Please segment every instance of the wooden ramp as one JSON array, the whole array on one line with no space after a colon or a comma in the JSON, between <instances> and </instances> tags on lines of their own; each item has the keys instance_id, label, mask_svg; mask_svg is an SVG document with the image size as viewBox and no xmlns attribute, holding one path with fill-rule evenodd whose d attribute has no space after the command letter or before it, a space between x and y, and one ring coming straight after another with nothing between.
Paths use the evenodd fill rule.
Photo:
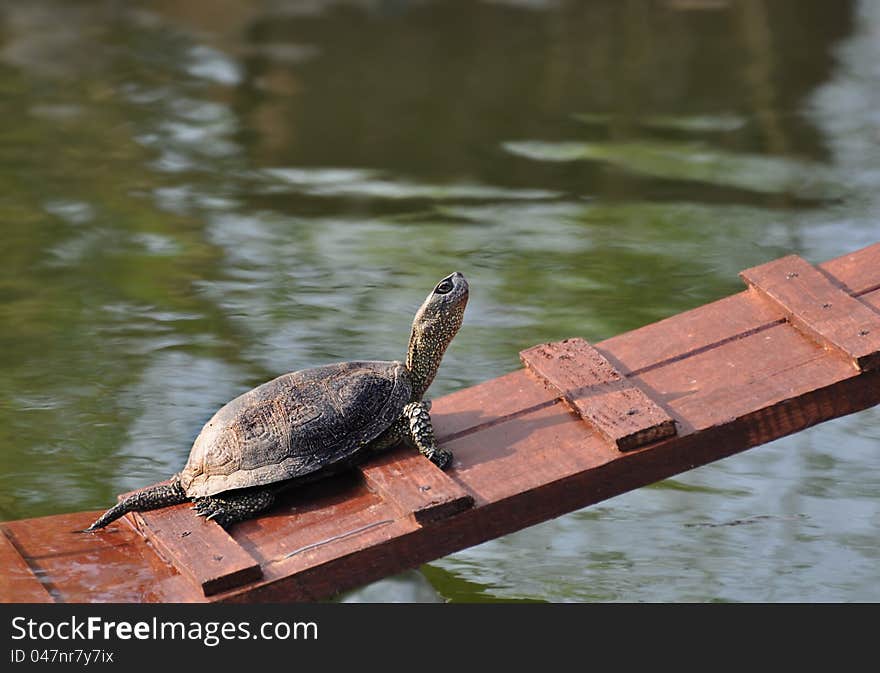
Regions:
<instances>
[{"instance_id":1,"label":"wooden ramp","mask_svg":"<svg viewBox=\"0 0 880 673\"><path fill-rule=\"evenodd\" d=\"M819 423L880 403L880 243L815 267L794 255L742 272L747 291L593 345L576 338L523 350L524 368L434 401L432 414L441 443L455 452L454 467L444 474L416 453L401 449L378 457L358 471L303 488L263 517L234 526L228 533L182 506L127 517L92 535L73 534L100 514L89 511L0 524L0 601L105 601L136 602L317 600L628 491Z\"/></svg>"}]
</instances>

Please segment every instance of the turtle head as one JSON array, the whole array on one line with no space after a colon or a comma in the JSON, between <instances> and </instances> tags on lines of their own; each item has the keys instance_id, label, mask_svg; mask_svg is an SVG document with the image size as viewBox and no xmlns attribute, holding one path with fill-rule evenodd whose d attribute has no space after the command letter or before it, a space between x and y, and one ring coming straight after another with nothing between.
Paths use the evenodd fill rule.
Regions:
<instances>
[{"instance_id":1,"label":"turtle head","mask_svg":"<svg viewBox=\"0 0 880 673\"><path fill-rule=\"evenodd\" d=\"M444 352L461 325L469 294L468 283L460 272L455 272L440 281L427 297L414 318L407 357L406 364L412 378L414 400L420 400L435 377Z\"/></svg>"}]
</instances>

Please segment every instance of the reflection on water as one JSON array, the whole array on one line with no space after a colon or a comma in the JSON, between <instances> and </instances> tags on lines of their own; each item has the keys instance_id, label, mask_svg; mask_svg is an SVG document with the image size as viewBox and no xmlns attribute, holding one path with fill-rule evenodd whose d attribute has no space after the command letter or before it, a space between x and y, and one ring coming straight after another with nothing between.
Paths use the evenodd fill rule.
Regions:
<instances>
[{"instance_id":1,"label":"reflection on water","mask_svg":"<svg viewBox=\"0 0 880 673\"><path fill-rule=\"evenodd\" d=\"M620 142L553 142L525 141L504 143L503 148L512 154L540 161L561 162L585 160L603 162L632 173L674 180L683 180L728 186L752 191L783 194L790 193L813 196L837 196L842 188L829 184L822 167L778 157L774 158L715 150L703 143L640 140Z\"/></svg>"},{"instance_id":2,"label":"reflection on water","mask_svg":"<svg viewBox=\"0 0 880 673\"><path fill-rule=\"evenodd\" d=\"M103 506L117 493L166 477L181 466L203 421L230 397L281 372L338 359L403 357L412 313L434 280L455 268L467 272L473 289L468 316L431 392L437 396L517 368L519 349L576 334L595 341L740 290L736 271L793 251L817 262L878 240L877 34L880 16L876 3L775 2L388 2L383 0L225 3L168 3L39 0L0 7L0 106L8 122L0 131L0 211L4 222L0 298L0 517L8 519ZM437 561L417 577L405 575L350 595L349 600L878 600L876 471L880 415L873 409Z\"/></svg>"}]
</instances>

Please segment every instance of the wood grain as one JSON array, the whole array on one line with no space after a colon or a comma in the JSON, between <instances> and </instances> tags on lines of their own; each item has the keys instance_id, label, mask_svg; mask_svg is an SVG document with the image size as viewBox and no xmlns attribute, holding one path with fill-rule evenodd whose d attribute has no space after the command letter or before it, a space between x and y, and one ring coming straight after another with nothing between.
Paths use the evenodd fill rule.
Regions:
<instances>
[{"instance_id":1,"label":"wood grain","mask_svg":"<svg viewBox=\"0 0 880 673\"><path fill-rule=\"evenodd\" d=\"M865 304L851 296L824 274L797 255L790 255L775 261L742 271L740 275L753 290L777 306L789 321L809 337L824 347L831 349L850 359L858 369L867 370L880 366L880 316Z\"/></svg>"},{"instance_id":2,"label":"wood grain","mask_svg":"<svg viewBox=\"0 0 880 673\"><path fill-rule=\"evenodd\" d=\"M414 450L399 448L380 456L361 467L361 472L368 486L388 501L395 503L404 515L412 515L419 524L423 525L460 512L474 505L473 496L467 492L451 477Z\"/></svg>"},{"instance_id":3,"label":"wood grain","mask_svg":"<svg viewBox=\"0 0 880 673\"><path fill-rule=\"evenodd\" d=\"M262 576L206 596L194 567L204 561L174 559L163 539L175 540L172 529L147 539L123 519L92 535L72 534L96 518L93 511L5 523L3 527L30 568L58 601L251 601L318 600L486 540L503 535L831 419L880 403L880 366L859 371L837 348L827 348L790 321L780 305L751 289L595 344L594 348L631 386L642 391L676 422L678 434L623 453L580 417L566 397L524 368L434 400L432 415L439 444L453 451L456 461L442 483L453 503L457 487L475 500L470 507L419 520L412 514L422 505L418 467L406 462L422 456L393 452L364 467L286 494L278 506L262 516L231 527L232 542L262 568ZM876 315L880 310L880 243L819 265L826 282ZM589 387L584 367L568 367L558 377L567 392ZM179 520L178 534L190 529L193 548L202 544L201 530L187 528L186 518Z\"/></svg>"},{"instance_id":4,"label":"wood grain","mask_svg":"<svg viewBox=\"0 0 880 673\"><path fill-rule=\"evenodd\" d=\"M180 573L189 578L208 596L258 579L263 576L260 564L229 535L222 527L195 514L188 503L155 510L130 514L139 530Z\"/></svg>"},{"instance_id":5,"label":"wood grain","mask_svg":"<svg viewBox=\"0 0 880 673\"><path fill-rule=\"evenodd\" d=\"M2 571L0 575L0 603L49 603L54 602L51 596L27 562L20 554L3 530L0 528L0 567Z\"/></svg>"},{"instance_id":6,"label":"wood grain","mask_svg":"<svg viewBox=\"0 0 880 673\"><path fill-rule=\"evenodd\" d=\"M526 366L560 394L584 420L592 425L621 451L627 451L675 434L676 430L674 420L655 402L620 373L602 354L583 339L573 338L556 343L538 345L520 353L521 359Z\"/></svg>"},{"instance_id":7,"label":"wood grain","mask_svg":"<svg viewBox=\"0 0 880 673\"><path fill-rule=\"evenodd\" d=\"M162 559L126 517L112 523L99 534L78 533L102 514L102 510L62 514L21 520L3 524L4 529L58 602L198 602L206 600L202 590Z\"/></svg>"}]
</instances>

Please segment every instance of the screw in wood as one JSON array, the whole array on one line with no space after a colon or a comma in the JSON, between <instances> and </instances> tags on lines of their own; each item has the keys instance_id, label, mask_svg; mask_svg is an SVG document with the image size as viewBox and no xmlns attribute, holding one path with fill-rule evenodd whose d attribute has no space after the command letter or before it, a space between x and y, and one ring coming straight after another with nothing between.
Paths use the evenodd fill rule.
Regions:
<instances>
[{"instance_id":1,"label":"screw in wood","mask_svg":"<svg viewBox=\"0 0 880 673\"><path fill-rule=\"evenodd\" d=\"M788 273L787 272L786 277L787 279L791 279L795 278L799 276L799 272L793 271Z\"/></svg>"}]
</instances>

